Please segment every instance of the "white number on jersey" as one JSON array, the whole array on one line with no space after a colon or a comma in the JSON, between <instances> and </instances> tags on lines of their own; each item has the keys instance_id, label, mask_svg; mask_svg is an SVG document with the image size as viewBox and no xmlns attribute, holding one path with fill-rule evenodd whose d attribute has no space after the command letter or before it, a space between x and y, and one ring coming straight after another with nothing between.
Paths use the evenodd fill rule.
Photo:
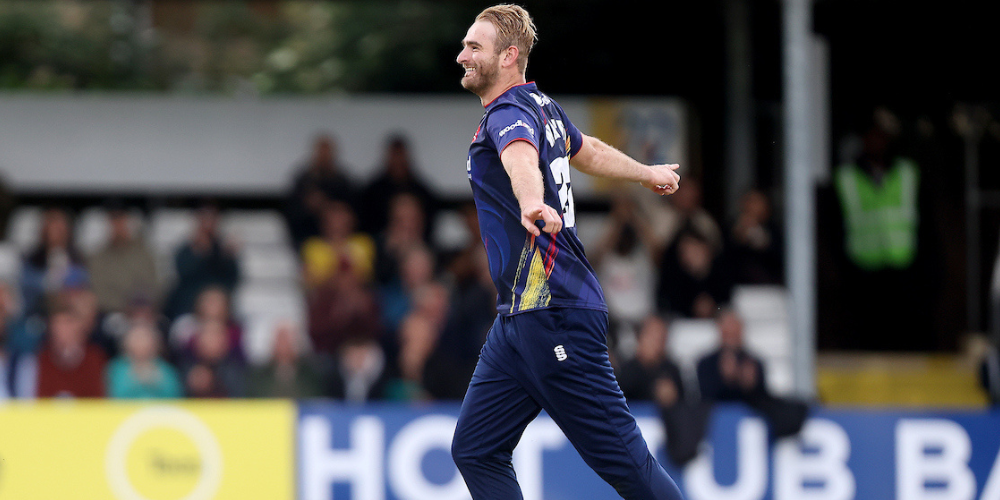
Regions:
<instances>
[{"instance_id":1,"label":"white number on jersey","mask_svg":"<svg viewBox=\"0 0 1000 500\"><path fill-rule=\"evenodd\" d=\"M575 227L575 211L574 202L570 179L570 171L569 156L563 156L558 158L550 163L550 168L558 194L562 212L564 217L564 227Z\"/></svg>"}]
</instances>

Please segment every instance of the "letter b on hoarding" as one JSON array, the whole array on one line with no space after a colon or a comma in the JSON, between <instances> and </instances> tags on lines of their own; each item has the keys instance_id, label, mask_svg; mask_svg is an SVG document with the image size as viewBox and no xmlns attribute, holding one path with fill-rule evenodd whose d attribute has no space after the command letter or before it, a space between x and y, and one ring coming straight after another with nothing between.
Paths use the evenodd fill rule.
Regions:
<instances>
[{"instance_id":1,"label":"letter b on hoarding","mask_svg":"<svg viewBox=\"0 0 1000 500\"><path fill-rule=\"evenodd\" d=\"M938 419L902 419L896 426L897 500L973 500L976 492L976 479L968 465L971 454L971 442L966 430L952 420Z\"/></svg>"},{"instance_id":2,"label":"letter b on hoarding","mask_svg":"<svg viewBox=\"0 0 1000 500\"><path fill-rule=\"evenodd\" d=\"M850 441L847 434L841 426L834 422L826 419L812 419L807 422L798 439L792 438L784 440L777 446L775 454L775 500L853 500L856 494L856 486L855 477L847 465L850 454ZM813 451L807 453L806 449Z\"/></svg>"}]
</instances>

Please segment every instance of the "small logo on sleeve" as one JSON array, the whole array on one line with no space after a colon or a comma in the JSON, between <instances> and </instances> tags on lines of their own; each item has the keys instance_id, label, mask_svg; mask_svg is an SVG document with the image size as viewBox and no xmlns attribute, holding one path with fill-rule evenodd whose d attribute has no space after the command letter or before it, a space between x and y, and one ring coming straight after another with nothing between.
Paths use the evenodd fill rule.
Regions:
<instances>
[{"instance_id":1,"label":"small logo on sleeve","mask_svg":"<svg viewBox=\"0 0 1000 500\"><path fill-rule=\"evenodd\" d=\"M499 137L503 137L507 133L518 127L522 127L526 128L531 136L534 136L534 131L532 127L526 123L519 119L517 121L501 130L499 133Z\"/></svg>"},{"instance_id":2,"label":"small logo on sleeve","mask_svg":"<svg viewBox=\"0 0 1000 500\"><path fill-rule=\"evenodd\" d=\"M568 357L565 349L563 345L558 345L554 347L554 351L557 361L565 361Z\"/></svg>"}]
</instances>

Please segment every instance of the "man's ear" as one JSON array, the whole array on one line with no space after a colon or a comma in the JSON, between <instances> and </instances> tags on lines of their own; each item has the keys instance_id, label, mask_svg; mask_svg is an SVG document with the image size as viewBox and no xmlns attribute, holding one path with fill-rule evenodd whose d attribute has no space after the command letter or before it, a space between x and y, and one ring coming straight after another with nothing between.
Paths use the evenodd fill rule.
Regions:
<instances>
[{"instance_id":1,"label":"man's ear","mask_svg":"<svg viewBox=\"0 0 1000 500\"><path fill-rule=\"evenodd\" d=\"M517 47L512 45L507 48L504 52L504 56L502 64L505 67L512 65L516 65L519 55L519 51Z\"/></svg>"}]
</instances>

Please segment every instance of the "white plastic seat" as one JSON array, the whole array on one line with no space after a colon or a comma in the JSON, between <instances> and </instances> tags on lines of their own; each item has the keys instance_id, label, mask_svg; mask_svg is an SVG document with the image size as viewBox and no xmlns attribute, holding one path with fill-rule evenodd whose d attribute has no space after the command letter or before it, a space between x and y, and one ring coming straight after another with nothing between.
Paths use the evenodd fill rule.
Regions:
<instances>
[{"instance_id":1,"label":"white plastic seat","mask_svg":"<svg viewBox=\"0 0 1000 500\"><path fill-rule=\"evenodd\" d=\"M789 395L793 390L793 373L790 338L786 322L754 322L744 320L744 342L747 350L759 358L764 366L769 390L778 395ZM697 384L697 365L698 361L718 348L719 344L719 334L714 320L696 319L680 319L672 322L668 339L668 354L679 366L686 382Z\"/></svg>"},{"instance_id":2,"label":"white plastic seat","mask_svg":"<svg viewBox=\"0 0 1000 500\"><path fill-rule=\"evenodd\" d=\"M78 249L86 255L92 254L103 248L107 243L110 237L111 227L109 212L104 207L91 207L84 210L77 219L74 229L74 240ZM140 235L144 224L142 213L137 209L128 210L129 224L134 235Z\"/></svg>"},{"instance_id":3,"label":"white plastic seat","mask_svg":"<svg viewBox=\"0 0 1000 500\"><path fill-rule=\"evenodd\" d=\"M174 257L176 251L192 234L196 224L195 212L190 209L161 208L155 210L151 213L147 233L147 240L155 256L158 274L165 285L171 285L176 278L176 273Z\"/></svg>"},{"instance_id":4,"label":"white plastic seat","mask_svg":"<svg viewBox=\"0 0 1000 500\"><path fill-rule=\"evenodd\" d=\"M195 211L188 209L164 208L155 210L151 213L149 222L148 239L153 251L159 254L172 256L180 245L190 237L196 225Z\"/></svg>"},{"instance_id":5,"label":"white plastic seat","mask_svg":"<svg viewBox=\"0 0 1000 500\"><path fill-rule=\"evenodd\" d=\"M788 316L788 301L787 290L783 287L775 285L743 285L734 287L732 301L734 306L744 321L753 322L764 320L776 320L785 321Z\"/></svg>"},{"instance_id":6,"label":"white plastic seat","mask_svg":"<svg viewBox=\"0 0 1000 500\"><path fill-rule=\"evenodd\" d=\"M274 327L282 321L292 321L304 332L307 324L306 302L303 291L299 287L287 284L273 284L249 282L239 286L233 293L234 314L240 318L244 326L244 351L252 363L262 363L267 361L271 350Z\"/></svg>"},{"instance_id":7,"label":"white plastic seat","mask_svg":"<svg viewBox=\"0 0 1000 500\"><path fill-rule=\"evenodd\" d=\"M20 249L15 244L8 242L2 242L0 245L0 281L5 281L9 283L15 283L19 280L21 272L21 263L22 257Z\"/></svg>"},{"instance_id":8,"label":"white plastic seat","mask_svg":"<svg viewBox=\"0 0 1000 500\"><path fill-rule=\"evenodd\" d=\"M480 235L470 235L465 222L461 213L454 210L444 210L437 213L435 220L434 231L431 236L435 247L444 250L456 250L461 248L468 244L472 239L478 239Z\"/></svg>"},{"instance_id":9,"label":"white plastic seat","mask_svg":"<svg viewBox=\"0 0 1000 500\"><path fill-rule=\"evenodd\" d=\"M33 250L38 244L40 240L40 230L42 223L43 211L41 207L33 206L20 206L13 211L9 219L7 231L6 240L12 243L23 253Z\"/></svg>"},{"instance_id":10,"label":"white plastic seat","mask_svg":"<svg viewBox=\"0 0 1000 500\"><path fill-rule=\"evenodd\" d=\"M256 315L260 316L283 317L301 321L306 317L306 302L303 291L299 287L289 284L273 284L254 282L247 282L237 287L233 294L234 314L244 318Z\"/></svg>"},{"instance_id":11,"label":"white plastic seat","mask_svg":"<svg viewBox=\"0 0 1000 500\"><path fill-rule=\"evenodd\" d=\"M768 321L766 322L746 322L744 326L744 341L748 349L761 357L779 359L790 358L792 353L791 339L787 322Z\"/></svg>"},{"instance_id":12,"label":"white plastic seat","mask_svg":"<svg viewBox=\"0 0 1000 500\"><path fill-rule=\"evenodd\" d=\"M222 213L219 222L219 231L224 238L235 243L239 246L277 245L288 245L290 240L286 223L280 212L273 210L233 210Z\"/></svg>"},{"instance_id":13,"label":"white plastic seat","mask_svg":"<svg viewBox=\"0 0 1000 500\"><path fill-rule=\"evenodd\" d=\"M289 246L266 245L254 245L241 248L238 254L238 260L242 279L247 281L286 282L292 284L297 283L300 275L298 258Z\"/></svg>"},{"instance_id":14,"label":"white plastic seat","mask_svg":"<svg viewBox=\"0 0 1000 500\"><path fill-rule=\"evenodd\" d=\"M667 347L668 356L677 364L681 371L686 385L697 388L697 377L696 370L698 361L716 349L719 344L719 336L714 321L710 320L686 319L678 319L671 322L668 338Z\"/></svg>"},{"instance_id":15,"label":"white plastic seat","mask_svg":"<svg viewBox=\"0 0 1000 500\"><path fill-rule=\"evenodd\" d=\"M272 356L275 330L283 322L287 321L292 323L297 330L298 336L298 348L300 353L310 352L311 348L309 338L305 331L306 324L290 318L282 317L252 316L243 322L243 350L249 362L255 365L263 365L270 361Z\"/></svg>"},{"instance_id":16,"label":"white plastic seat","mask_svg":"<svg viewBox=\"0 0 1000 500\"><path fill-rule=\"evenodd\" d=\"M591 250L603 236L607 222L607 215L603 213L582 213L578 211L575 215L576 229L579 238L585 249Z\"/></svg>"}]
</instances>

